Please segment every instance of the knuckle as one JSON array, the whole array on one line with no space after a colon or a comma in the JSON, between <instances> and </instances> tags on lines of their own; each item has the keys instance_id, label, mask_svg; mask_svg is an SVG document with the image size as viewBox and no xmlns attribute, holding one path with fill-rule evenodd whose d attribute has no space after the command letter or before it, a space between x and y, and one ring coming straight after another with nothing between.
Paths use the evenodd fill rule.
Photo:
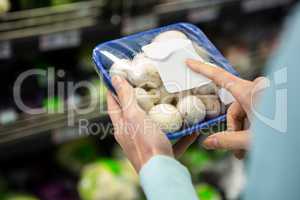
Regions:
<instances>
[{"instance_id":1,"label":"knuckle","mask_svg":"<svg viewBox=\"0 0 300 200\"><path fill-rule=\"evenodd\" d=\"M260 76L258 77L252 82L257 83L261 81L264 81L269 80L267 78L263 76Z\"/></svg>"},{"instance_id":2,"label":"knuckle","mask_svg":"<svg viewBox=\"0 0 300 200\"><path fill-rule=\"evenodd\" d=\"M220 69L216 72L215 73L216 75L215 76L216 80L215 81L221 86L227 89L229 89L234 85L235 85L236 80L234 76L230 74L226 71L222 69Z\"/></svg>"},{"instance_id":3,"label":"knuckle","mask_svg":"<svg viewBox=\"0 0 300 200\"><path fill-rule=\"evenodd\" d=\"M218 82L220 82L220 81L224 75L223 76L224 71L219 67L215 67L211 70L212 74L212 79Z\"/></svg>"}]
</instances>

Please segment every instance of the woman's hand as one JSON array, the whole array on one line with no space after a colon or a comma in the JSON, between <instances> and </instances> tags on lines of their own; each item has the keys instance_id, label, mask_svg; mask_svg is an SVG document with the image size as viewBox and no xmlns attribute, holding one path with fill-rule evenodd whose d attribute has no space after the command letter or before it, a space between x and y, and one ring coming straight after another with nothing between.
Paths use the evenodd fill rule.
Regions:
<instances>
[{"instance_id":1,"label":"woman's hand","mask_svg":"<svg viewBox=\"0 0 300 200\"><path fill-rule=\"evenodd\" d=\"M152 157L156 155L164 155L172 157L181 155L191 143L197 138L196 134L191 135L184 138L175 144L173 149L170 142L166 136L146 114L138 105L135 97L133 88L129 85L127 81L118 76L114 76L112 80L113 85L117 93L118 99L118 103L110 92L108 94L107 99L108 107L108 111L114 127L114 134L115 138L122 148L125 154L131 162L136 170L138 172L145 163Z\"/></svg>"},{"instance_id":2,"label":"woman's hand","mask_svg":"<svg viewBox=\"0 0 300 200\"><path fill-rule=\"evenodd\" d=\"M194 71L200 73L210 79L219 86L228 90L235 97L236 101L230 105L227 114L227 131L217 133L210 136L203 142L203 146L208 149L226 149L233 150L236 157L239 158L243 158L245 150L249 149L250 141L250 133L249 129L250 125L249 119L251 119L251 111L253 104L253 100L256 99L255 95L258 84L263 84L264 78L258 78L252 82L240 78L233 75L221 68L212 65L206 64L193 60L188 60L187 65Z\"/></svg>"}]
</instances>

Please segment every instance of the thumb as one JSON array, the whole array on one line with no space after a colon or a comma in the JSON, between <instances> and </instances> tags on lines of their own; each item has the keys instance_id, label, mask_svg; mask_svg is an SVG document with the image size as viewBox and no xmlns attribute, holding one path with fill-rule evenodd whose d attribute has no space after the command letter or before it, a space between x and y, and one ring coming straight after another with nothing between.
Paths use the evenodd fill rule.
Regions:
<instances>
[{"instance_id":1,"label":"thumb","mask_svg":"<svg viewBox=\"0 0 300 200\"><path fill-rule=\"evenodd\" d=\"M226 131L214 134L205 139L203 143L204 148L209 149L224 149L233 150L244 149L248 149L248 148L250 144L250 131L248 130L244 130L242 131Z\"/></svg>"}]
</instances>

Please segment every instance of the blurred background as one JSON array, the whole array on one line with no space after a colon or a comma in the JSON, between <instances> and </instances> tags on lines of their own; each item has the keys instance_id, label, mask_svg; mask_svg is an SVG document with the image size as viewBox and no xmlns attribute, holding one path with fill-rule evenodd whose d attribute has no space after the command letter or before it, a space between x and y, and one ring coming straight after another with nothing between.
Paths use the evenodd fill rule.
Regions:
<instances>
[{"instance_id":1,"label":"blurred background","mask_svg":"<svg viewBox=\"0 0 300 200\"><path fill-rule=\"evenodd\" d=\"M111 127L109 119L105 111L105 88L94 69L91 57L93 47L100 43L137 32L177 22L189 22L199 26L244 78L251 80L263 74L265 63L276 47L278 38L284 29L283 22L296 4L296 0L145 0L0 0L0 88L1 92L0 107L0 200L136 200L145 199L138 183L138 178L114 141L112 135L105 135L96 125ZM207 151L201 148L201 137L180 160L191 170L193 181L200 198L204 200L238 199L246 181L243 161L236 160L228 152L218 151ZM20 74L31 69L38 69L54 76L32 75L24 80L21 89L21 98L26 106L51 111L46 114L29 114L17 106L13 97L14 85ZM76 83L81 81L87 81L95 86L97 94L90 94L86 88L80 87L70 94L67 90L56 91L49 97L49 88L55 88L61 83L65 89L68 82ZM78 128L79 118L87 119L95 125L82 134ZM95 104L95 109L83 114L71 112L74 105L83 109L91 103ZM70 113L75 125L69 127L67 120ZM217 128L226 128L223 124ZM56 112L62 110L68 112ZM52 71L47 70L50 66Z\"/></svg>"}]
</instances>

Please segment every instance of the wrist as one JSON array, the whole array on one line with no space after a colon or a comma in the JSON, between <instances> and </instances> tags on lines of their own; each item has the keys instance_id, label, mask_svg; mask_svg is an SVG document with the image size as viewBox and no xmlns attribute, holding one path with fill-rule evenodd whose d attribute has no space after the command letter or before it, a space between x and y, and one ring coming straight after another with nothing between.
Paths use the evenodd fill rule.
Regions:
<instances>
[{"instance_id":1,"label":"wrist","mask_svg":"<svg viewBox=\"0 0 300 200\"><path fill-rule=\"evenodd\" d=\"M159 149L154 149L154 150L150 152L152 153L147 154L147 156L146 156L142 159L141 160L140 165L137 170L139 172L143 166L147 164L150 160L158 156L162 156L170 158L174 158L174 155L172 151Z\"/></svg>"}]
</instances>

